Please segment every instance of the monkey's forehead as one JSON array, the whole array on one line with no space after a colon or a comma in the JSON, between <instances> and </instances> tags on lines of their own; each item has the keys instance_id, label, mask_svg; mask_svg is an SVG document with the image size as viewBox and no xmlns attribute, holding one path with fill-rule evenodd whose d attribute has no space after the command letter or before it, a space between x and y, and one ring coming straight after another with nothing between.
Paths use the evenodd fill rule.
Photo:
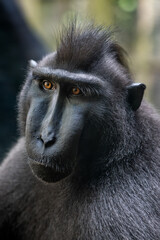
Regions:
<instances>
[{"instance_id":1,"label":"monkey's forehead","mask_svg":"<svg viewBox=\"0 0 160 240\"><path fill-rule=\"evenodd\" d=\"M91 74L78 72L71 72L66 70L60 69L53 69L49 67L40 67L38 66L32 70L32 75L35 76L39 76L43 78L47 77L50 78L54 79L57 81L67 81L74 82L72 83L79 81L77 82L84 83L94 83L94 84L102 86L104 83L103 79L102 79L99 77Z\"/></svg>"}]
</instances>

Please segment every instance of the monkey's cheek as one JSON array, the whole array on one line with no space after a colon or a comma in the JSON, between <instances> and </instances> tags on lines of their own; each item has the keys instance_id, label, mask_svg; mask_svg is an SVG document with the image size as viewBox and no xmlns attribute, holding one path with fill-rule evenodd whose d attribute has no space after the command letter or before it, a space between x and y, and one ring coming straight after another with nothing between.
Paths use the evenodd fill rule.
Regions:
<instances>
[{"instance_id":1,"label":"monkey's cheek","mask_svg":"<svg viewBox=\"0 0 160 240\"><path fill-rule=\"evenodd\" d=\"M39 180L50 183L57 182L61 180L71 174L71 172L59 172L55 171L55 169L41 164L31 159L27 160L29 161L29 165L33 173Z\"/></svg>"}]
</instances>

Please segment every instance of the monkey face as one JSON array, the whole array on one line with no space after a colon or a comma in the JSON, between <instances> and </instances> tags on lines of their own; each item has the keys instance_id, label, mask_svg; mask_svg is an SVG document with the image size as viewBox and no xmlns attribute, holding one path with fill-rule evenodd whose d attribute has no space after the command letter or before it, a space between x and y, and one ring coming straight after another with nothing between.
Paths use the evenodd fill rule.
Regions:
<instances>
[{"instance_id":1,"label":"monkey face","mask_svg":"<svg viewBox=\"0 0 160 240\"><path fill-rule=\"evenodd\" d=\"M92 151L90 146L93 138L97 137L96 132L96 126L92 127L91 120L90 122L91 115L97 111L99 116L100 107L99 102L101 98L99 93L95 92L94 87L89 86L89 83L84 82L82 74L77 75L66 71L56 70L47 75L45 74L46 68L40 68L33 71L30 88L28 92L29 104L29 108L26 120L26 127L25 131L26 141L26 148L28 153L30 166L36 176L45 181L50 182L58 181L71 174L78 162L79 157L84 157L79 153L82 146L88 146L88 151ZM87 154L86 149L84 154Z\"/></svg>"},{"instance_id":2,"label":"monkey face","mask_svg":"<svg viewBox=\"0 0 160 240\"><path fill-rule=\"evenodd\" d=\"M69 40L69 46L65 44L56 52L47 56L39 63L32 61L28 77L21 93L20 99L19 114L20 124L26 139L26 147L29 159L29 163L33 171L37 177L45 181L50 182L58 181L74 173L76 169L82 169L89 173L95 172L98 165L102 168L107 163L97 165L97 158L100 162L112 153L119 148L123 148L123 146L119 146L122 136L129 134L127 130L128 119L127 114L134 116L134 112L139 108L145 87L143 84L132 84L132 80L128 79L128 75L124 69L125 65L121 57L119 58L115 53L117 50L117 45L108 52L108 47L103 50L103 44L96 45L97 36L93 43L93 51L84 51L83 45L80 41L79 45L83 51L74 51L74 46L70 47L72 40ZM102 40L99 34L100 42L105 38L102 33ZM89 49L90 44L87 39L87 45ZM65 48L65 54L63 54L63 48ZM110 55L113 50L113 56ZM106 42L107 46L110 43ZM79 61L76 57L79 56ZM95 168L93 172L93 165Z\"/></svg>"}]
</instances>

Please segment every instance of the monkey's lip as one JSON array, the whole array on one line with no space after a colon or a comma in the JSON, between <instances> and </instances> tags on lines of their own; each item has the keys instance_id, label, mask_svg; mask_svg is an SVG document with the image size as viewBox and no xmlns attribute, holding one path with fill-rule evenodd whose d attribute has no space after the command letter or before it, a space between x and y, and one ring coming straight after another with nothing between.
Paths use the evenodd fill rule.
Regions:
<instances>
[{"instance_id":1,"label":"monkey's lip","mask_svg":"<svg viewBox=\"0 0 160 240\"><path fill-rule=\"evenodd\" d=\"M35 159L29 158L28 159L29 164L36 164L38 166L42 166L50 168L51 168L53 167L49 166L42 162Z\"/></svg>"},{"instance_id":2,"label":"monkey's lip","mask_svg":"<svg viewBox=\"0 0 160 240\"><path fill-rule=\"evenodd\" d=\"M53 166L48 162L48 163L41 159L41 160L34 159L30 157L28 157L29 166L30 165L32 165L33 164L37 166L38 168L38 166L42 166L46 168L51 168L52 170Z\"/></svg>"},{"instance_id":3,"label":"monkey's lip","mask_svg":"<svg viewBox=\"0 0 160 240\"><path fill-rule=\"evenodd\" d=\"M61 163L58 164L57 162L59 161L56 160L54 159L53 158L51 162L51 160L46 161L48 160L40 159L34 159L30 157L28 157L29 164L33 164L37 166L37 167L40 166L44 167L45 168L49 168L55 170L53 171L64 173L66 170L66 168L61 166ZM55 163L51 163L54 162L54 161L55 160L55 161Z\"/></svg>"}]
</instances>

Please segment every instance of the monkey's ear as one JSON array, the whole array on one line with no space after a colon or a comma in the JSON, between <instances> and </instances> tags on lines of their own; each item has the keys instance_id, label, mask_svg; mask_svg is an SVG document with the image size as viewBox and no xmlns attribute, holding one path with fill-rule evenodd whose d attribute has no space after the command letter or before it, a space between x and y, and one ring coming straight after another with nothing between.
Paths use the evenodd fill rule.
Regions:
<instances>
[{"instance_id":1,"label":"monkey's ear","mask_svg":"<svg viewBox=\"0 0 160 240\"><path fill-rule=\"evenodd\" d=\"M33 68L37 66L37 62L34 60L29 60L29 65L32 69Z\"/></svg>"},{"instance_id":2,"label":"monkey's ear","mask_svg":"<svg viewBox=\"0 0 160 240\"><path fill-rule=\"evenodd\" d=\"M128 95L127 93L127 98L128 102L133 110L135 111L140 107L144 92L145 88L146 88L145 84L139 83L134 83L128 86L127 87Z\"/></svg>"}]
</instances>

